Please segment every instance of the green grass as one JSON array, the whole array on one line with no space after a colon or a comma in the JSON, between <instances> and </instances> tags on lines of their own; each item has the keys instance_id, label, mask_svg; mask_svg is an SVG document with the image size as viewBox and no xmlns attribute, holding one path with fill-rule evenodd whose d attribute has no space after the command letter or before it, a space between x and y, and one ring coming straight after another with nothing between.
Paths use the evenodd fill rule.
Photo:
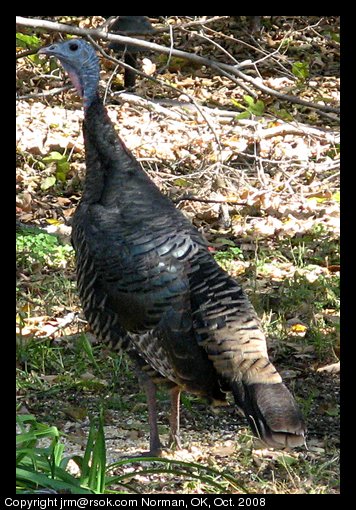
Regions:
<instances>
[{"instance_id":1,"label":"green grass","mask_svg":"<svg viewBox=\"0 0 356 510\"><path fill-rule=\"evenodd\" d=\"M56 312L62 315L64 309L73 309L78 304L74 274L74 251L70 244L62 244L58 237L35 227L27 227L19 230L16 235L17 288L16 286L17 312L17 321L20 332L23 327L27 318L39 315L55 316Z\"/></svg>"}]
</instances>

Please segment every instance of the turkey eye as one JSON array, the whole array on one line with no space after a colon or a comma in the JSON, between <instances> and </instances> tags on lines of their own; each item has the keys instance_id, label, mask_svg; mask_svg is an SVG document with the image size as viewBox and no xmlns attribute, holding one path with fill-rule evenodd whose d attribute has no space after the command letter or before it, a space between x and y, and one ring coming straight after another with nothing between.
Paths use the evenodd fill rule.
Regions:
<instances>
[{"instance_id":1,"label":"turkey eye","mask_svg":"<svg viewBox=\"0 0 356 510\"><path fill-rule=\"evenodd\" d=\"M76 51L78 48L78 44L76 43L72 43L69 45L69 49L72 51Z\"/></svg>"}]
</instances>

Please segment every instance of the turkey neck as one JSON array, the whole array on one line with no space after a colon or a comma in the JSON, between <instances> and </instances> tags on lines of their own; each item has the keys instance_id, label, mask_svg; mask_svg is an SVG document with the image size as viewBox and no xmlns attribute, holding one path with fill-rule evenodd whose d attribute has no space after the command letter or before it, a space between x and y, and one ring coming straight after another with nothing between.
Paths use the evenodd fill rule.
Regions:
<instances>
[{"instance_id":1,"label":"turkey neck","mask_svg":"<svg viewBox=\"0 0 356 510\"><path fill-rule=\"evenodd\" d=\"M158 201L162 207L167 206L171 209L172 205L166 197L162 196L159 190L142 169L140 165L117 134L100 97L98 95L85 110L83 129L86 155L86 178L82 201L89 203L98 203L110 208L130 206L138 202L142 205L156 207Z\"/></svg>"}]
</instances>

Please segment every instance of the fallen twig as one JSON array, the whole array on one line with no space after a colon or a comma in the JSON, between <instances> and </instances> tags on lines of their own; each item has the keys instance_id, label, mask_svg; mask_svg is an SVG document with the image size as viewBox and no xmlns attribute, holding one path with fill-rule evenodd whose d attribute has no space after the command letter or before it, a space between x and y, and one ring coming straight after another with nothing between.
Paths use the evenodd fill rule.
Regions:
<instances>
[{"instance_id":1,"label":"fallen twig","mask_svg":"<svg viewBox=\"0 0 356 510\"><path fill-rule=\"evenodd\" d=\"M156 102L151 101L137 95L125 92L119 92L112 95L117 96L121 99L131 104L136 105L159 114L162 114L167 117L177 120L182 120L183 115L179 113L170 110L162 106Z\"/></svg>"},{"instance_id":2,"label":"fallen twig","mask_svg":"<svg viewBox=\"0 0 356 510\"><path fill-rule=\"evenodd\" d=\"M326 140L335 142L339 134L332 131L328 131L307 126L298 126L287 123L283 123L283 124L269 128L265 129L261 129L255 132L255 140L272 138L276 136L295 135L306 135L313 136L321 138L325 138Z\"/></svg>"},{"instance_id":3,"label":"fallen twig","mask_svg":"<svg viewBox=\"0 0 356 510\"><path fill-rule=\"evenodd\" d=\"M40 93L33 93L21 96L17 96L16 99L19 100L25 100L29 99L45 97L52 96L56 95L62 92L70 90L70 89L74 87L72 85L68 85L61 87L52 89L48 91L44 91Z\"/></svg>"},{"instance_id":4,"label":"fallen twig","mask_svg":"<svg viewBox=\"0 0 356 510\"><path fill-rule=\"evenodd\" d=\"M22 51L21 51L16 54L16 60L22 58L26 57L27 56L33 55L37 53L37 49L30 49Z\"/></svg>"},{"instance_id":5,"label":"fallen twig","mask_svg":"<svg viewBox=\"0 0 356 510\"><path fill-rule=\"evenodd\" d=\"M184 201L192 201L204 203L210 203L225 204L234 205L245 206L249 205L245 202L238 202L232 199L205 199L189 195L182 195L184 196L178 198L172 199L173 204L174 203L178 203Z\"/></svg>"}]
</instances>

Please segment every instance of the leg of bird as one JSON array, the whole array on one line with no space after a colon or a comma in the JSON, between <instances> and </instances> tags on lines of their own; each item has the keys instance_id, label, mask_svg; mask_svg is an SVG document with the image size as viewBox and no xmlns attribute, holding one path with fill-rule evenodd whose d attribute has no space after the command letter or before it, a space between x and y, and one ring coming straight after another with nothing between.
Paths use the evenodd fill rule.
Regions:
<instances>
[{"instance_id":1,"label":"leg of bird","mask_svg":"<svg viewBox=\"0 0 356 510\"><path fill-rule=\"evenodd\" d=\"M170 424L170 434L169 443L170 447L174 447L176 449L181 449L180 434L180 396L181 390L179 386L175 386L175 387L171 389L171 412L169 420Z\"/></svg>"},{"instance_id":2,"label":"leg of bird","mask_svg":"<svg viewBox=\"0 0 356 510\"><path fill-rule=\"evenodd\" d=\"M124 74L124 84L125 88L135 88L136 76L135 72L131 71L131 70L126 68ZM126 52L124 58L124 62L132 67L136 69L137 66L136 55L131 53Z\"/></svg>"},{"instance_id":3,"label":"leg of bird","mask_svg":"<svg viewBox=\"0 0 356 510\"><path fill-rule=\"evenodd\" d=\"M159 436L157 421L157 411L156 390L156 386L152 381L145 373L140 376L140 381L142 385L145 392L146 397L148 406L148 417L150 432L150 449L148 453L149 456L160 456L162 451L162 447Z\"/></svg>"}]
</instances>

